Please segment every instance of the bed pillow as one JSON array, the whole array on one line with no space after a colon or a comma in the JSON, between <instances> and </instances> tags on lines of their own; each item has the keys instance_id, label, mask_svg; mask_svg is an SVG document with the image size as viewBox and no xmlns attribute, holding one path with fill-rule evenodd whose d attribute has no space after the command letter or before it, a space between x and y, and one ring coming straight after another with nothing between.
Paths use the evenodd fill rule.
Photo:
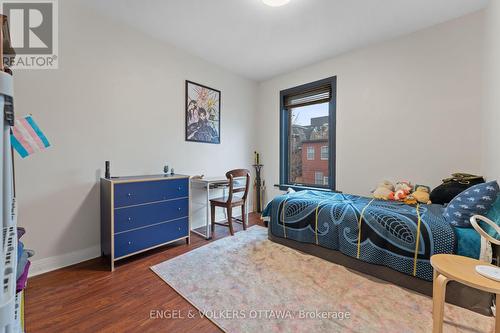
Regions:
<instances>
[{"instance_id":1,"label":"bed pillow","mask_svg":"<svg viewBox=\"0 0 500 333\"><path fill-rule=\"evenodd\" d=\"M495 180L490 182L484 183L473 186L465 190L452 199L450 203L446 207L444 211L444 218L452 225L459 227L471 227L469 219L473 215L483 215L487 213L492 206L496 199L499 191L499 185Z\"/></svg>"},{"instance_id":2,"label":"bed pillow","mask_svg":"<svg viewBox=\"0 0 500 333\"><path fill-rule=\"evenodd\" d=\"M486 215L486 217L493 221L498 225L500 226L500 195L498 195L495 202ZM485 231L492 237L496 239L500 239L500 235L496 232L494 228L488 224L478 220L480 227Z\"/></svg>"}]
</instances>

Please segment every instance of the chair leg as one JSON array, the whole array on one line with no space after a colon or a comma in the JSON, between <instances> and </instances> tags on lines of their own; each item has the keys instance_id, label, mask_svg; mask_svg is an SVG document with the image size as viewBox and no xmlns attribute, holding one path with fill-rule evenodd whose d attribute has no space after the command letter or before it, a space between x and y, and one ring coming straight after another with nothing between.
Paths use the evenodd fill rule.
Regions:
<instances>
[{"instance_id":1,"label":"chair leg","mask_svg":"<svg viewBox=\"0 0 500 333\"><path fill-rule=\"evenodd\" d=\"M231 236L232 235L234 235L234 231L232 221L232 208L233 207L229 206L227 207L228 223L228 224Z\"/></svg>"},{"instance_id":2,"label":"chair leg","mask_svg":"<svg viewBox=\"0 0 500 333\"><path fill-rule=\"evenodd\" d=\"M241 207L242 211L242 222L243 230L246 230L246 222L247 224L246 217L246 206L244 203Z\"/></svg>"},{"instance_id":3,"label":"chair leg","mask_svg":"<svg viewBox=\"0 0 500 333\"><path fill-rule=\"evenodd\" d=\"M212 237L214 237L215 229L215 205L211 205L211 229Z\"/></svg>"}]
</instances>

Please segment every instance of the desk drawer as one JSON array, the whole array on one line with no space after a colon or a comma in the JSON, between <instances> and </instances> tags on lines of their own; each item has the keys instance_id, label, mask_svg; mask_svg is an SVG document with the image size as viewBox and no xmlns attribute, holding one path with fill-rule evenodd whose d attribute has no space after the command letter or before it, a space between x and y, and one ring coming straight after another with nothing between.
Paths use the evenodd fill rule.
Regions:
<instances>
[{"instance_id":1,"label":"desk drawer","mask_svg":"<svg viewBox=\"0 0 500 333\"><path fill-rule=\"evenodd\" d=\"M114 214L114 233L117 233L142 227L188 216L189 201L186 197L182 199L176 199L169 201L148 204L137 206L115 209Z\"/></svg>"},{"instance_id":2,"label":"desk drawer","mask_svg":"<svg viewBox=\"0 0 500 333\"><path fill-rule=\"evenodd\" d=\"M167 222L160 224L136 230L130 231L115 235L114 240L114 251L115 259L133 253L183 237L187 237L189 233L188 226L188 218L183 218L183 219Z\"/></svg>"},{"instance_id":3,"label":"desk drawer","mask_svg":"<svg viewBox=\"0 0 500 333\"><path fill-rule=\"evenodd\" d=\"M184 179L167 180L155 181L123 183L115 184L114 191L114 206L115 208L141 204L145 203L184 197L188 197L189 189L188 178Z\"/></svg>"}]
</instances>

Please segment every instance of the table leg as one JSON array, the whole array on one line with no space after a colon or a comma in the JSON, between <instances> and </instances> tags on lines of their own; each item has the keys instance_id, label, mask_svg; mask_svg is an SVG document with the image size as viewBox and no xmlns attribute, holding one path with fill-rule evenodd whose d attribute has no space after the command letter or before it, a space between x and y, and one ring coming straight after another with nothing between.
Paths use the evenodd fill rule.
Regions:
<instances>
[{"instance_id":1,"label":"table leg","mask_svg":"<svg viewBox=\"0 0 500 333\"><path fill-rule=\"evenodd\" d=\"M496 308L495 312L495 333L500 333L500 311L498 301L499 303L500 298L500 294L496 294L495 307Z\"/></svg>"},{"instance_id":2,"label":"table leg","mask_svg":"<svg viewBox=\"0 0 500 333\"><path fill-rule=\"evenodd\" d=\"M444 307L446 291L446 286L449 281L447 277L441 274L434 272L433 289L433 333L443 333L443 327Z\"/></svg>"},{"instance_id":3,"label":"table leg","mask_svg":"<svg viewBox=\"0 0 500 333\"><path fill-rule=\"evenodd\" d=\"M211 231L210 227L211 221L210 222L211 216L210 208L211 210L210 203L210 184L207 183L207 187L206 208L206 238L208 241L211 237Z\"/></svg>"}]
</instances>

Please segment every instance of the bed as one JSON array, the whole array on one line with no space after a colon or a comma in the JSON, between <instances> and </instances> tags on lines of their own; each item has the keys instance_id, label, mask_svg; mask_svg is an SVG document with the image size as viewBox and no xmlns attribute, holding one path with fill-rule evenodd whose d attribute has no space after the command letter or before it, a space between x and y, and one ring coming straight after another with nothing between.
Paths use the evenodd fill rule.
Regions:
<instances>
[{"instance_id":1,"label":"bed","mask_svg":"<svg viewBox=\"0 0 500 333\"><path fill-rule=\"evenodd\" d=\"M269 236L271 240L307 253L312 254L342 265L428 295L432 295L432 269L429 258L436 253L452 253L477 258L480 254L480 236L472 229L461 229L453 227L444 219L442 214L444 207L439 205L408 205L398 202L378 200L347 194L307 190L276 197L268 204L263 213L263 217L269 221ZM447 301L490 316L492 295L457 284L451 284L448 290Z\"/></svg>"}]
</instances>

